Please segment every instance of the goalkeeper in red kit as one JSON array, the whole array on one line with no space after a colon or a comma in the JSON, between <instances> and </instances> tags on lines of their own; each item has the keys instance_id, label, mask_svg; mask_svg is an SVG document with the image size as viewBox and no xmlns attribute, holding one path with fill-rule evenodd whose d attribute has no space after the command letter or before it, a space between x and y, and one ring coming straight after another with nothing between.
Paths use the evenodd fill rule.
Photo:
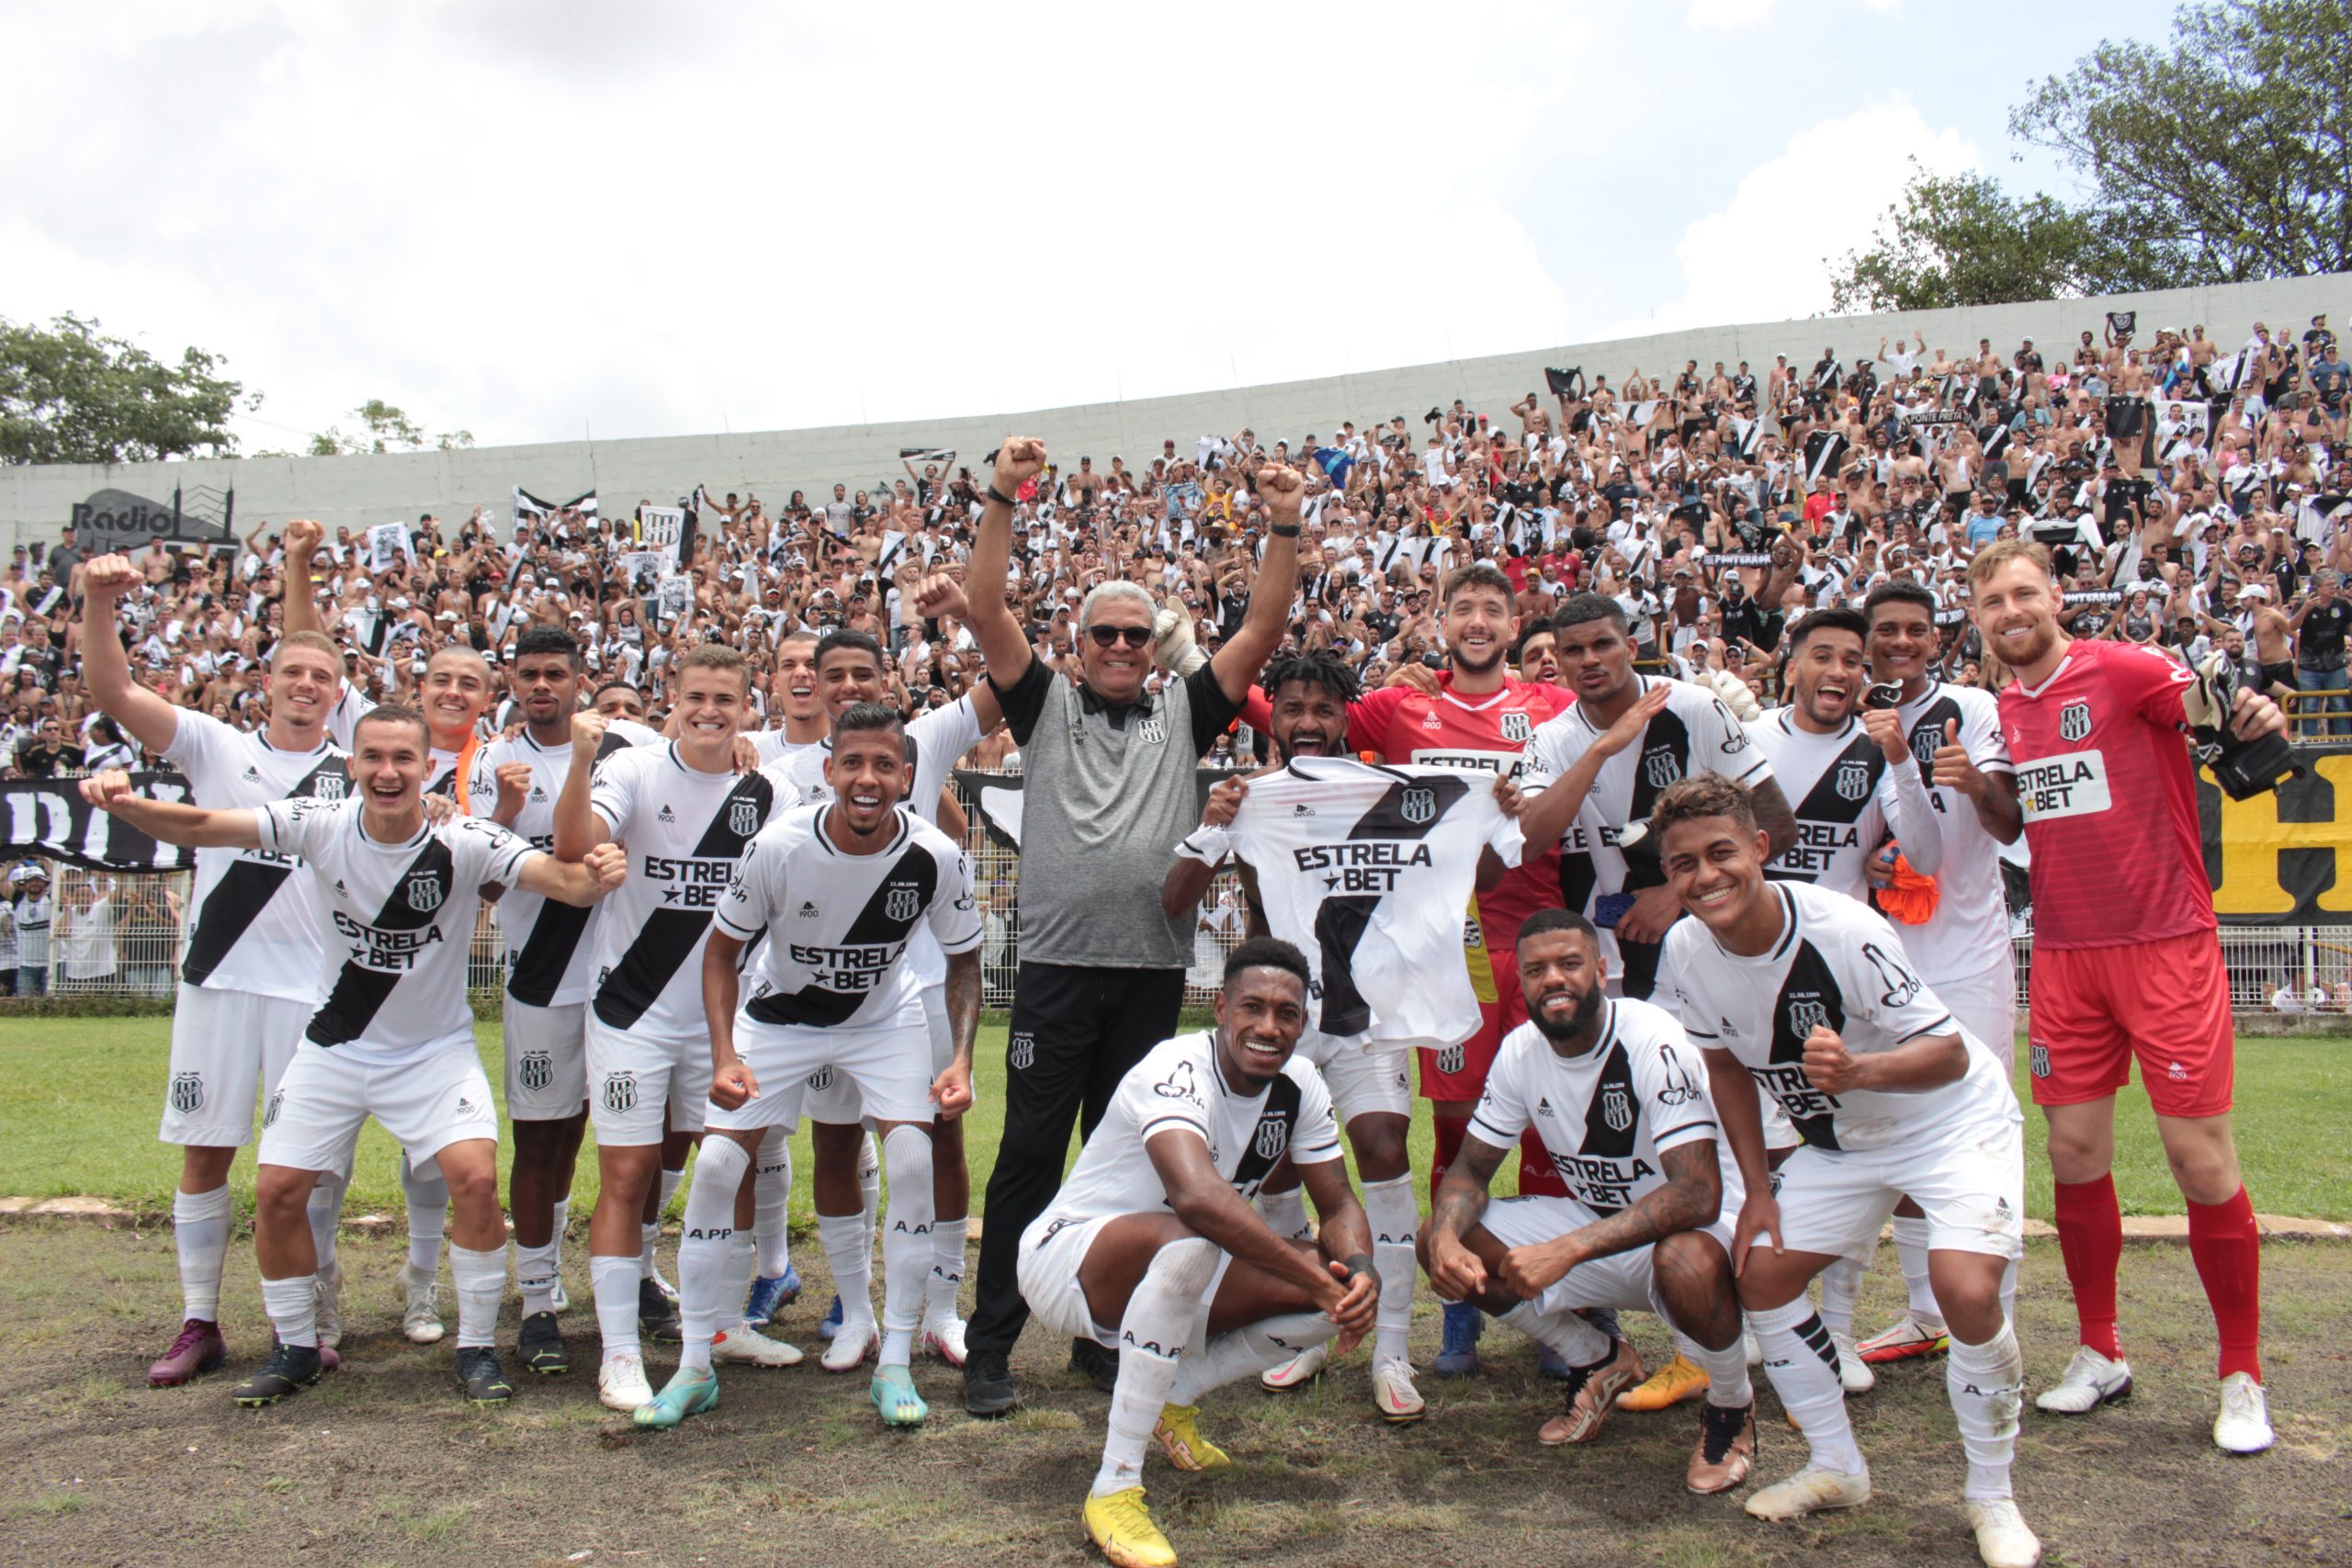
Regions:
<instances>
[{"instance_id":1,"label":"goalkeeper in red kit","mask_svg":"<svg viewBox=\"0 0 2352 1568\"><path fill-rule=\"evenodd\" d=\"M2256 1453L2273 1443L2259 1360L2259 1236L2240 1173L2231 1124L2233 1043L2229 992L2203 856L2186 724L2252 739L2284 728L2277 705L2243 688L2224 705L2212 682L2158 650L2132 644L2070 639L2054 620L2061 600L2046 552L2038 544L1998 540L1972 559L1973 615L1987 649L2009 665L2017 680L1999 694L2000 727L2016 770L2028 843L2035 928L2029 1041L2032 1097L2047 1116L2059 1243L2078 1312L2080 1344L2061 1382L2036 1398L2042 1411L2084 1415L2126 1395L2132 1379L2116 1332L2120 1214L2111 1174L2115 1098L2136 1058L2188 1217L2190 1252L2218 1324L2221 1407L2214 1441L2228 1452Z\"/></svg>"}]
</instances>

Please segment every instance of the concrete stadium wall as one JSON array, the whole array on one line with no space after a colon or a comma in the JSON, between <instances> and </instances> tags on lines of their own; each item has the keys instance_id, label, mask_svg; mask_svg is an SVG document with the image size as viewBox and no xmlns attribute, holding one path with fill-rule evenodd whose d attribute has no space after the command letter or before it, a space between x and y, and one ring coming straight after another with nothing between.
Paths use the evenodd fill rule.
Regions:
<instances>
[{"instance_id":1,"label":"concrete stadium wall","mask_svg":"<svg viewBox=\"0 0 2352 1568\"><path fill-rule=\"evenodd\" d=\"M1091 454L1102 468L1114 454L1146 464L1169 436L1187 454L1199 435L1252 426L1263 441L1332 434L1343 418L1363 426L1403 412L1419 437L1421 412L1459 397L1491 415L1543 384L1543 367L1576 365L1620 382L1632 368L1669 376L1686 361L1749 361L1760 377L1778 353L1808 369L1826 344L1847 358L1874 353L1880 339L1924 331L1929 349L1972 350L1981 335L2006 355L2030 334L2047 355L2069 354L2080 331L2099 329L2108 310L2137 310L2143 344L2158 326L2206 325L2209 336L2233 350L2257 320L2300 333L2312 315L2351 304L2352 273L2085 299L2030 302L1972 310L1812 319L1714 327L1315 379L1127 401L916 422L739 434L485 447L458 452L0 468L0 535L10 542L52 539L75 503L109 486L168 503L174 486L234 488L240 534L258 520L306 515L355 528L433 512L454 524L482 502L503 521L513 485L557 501L595 487L607 512L623 514L640 499L667 503L702 481L720 491L755 491L775 510L795 488L825 497L835 481L864 488L899 476L899 446L954 446L974 464L1008 434L1041 434L1062 463Z\"/></svg>"}]
</instances>

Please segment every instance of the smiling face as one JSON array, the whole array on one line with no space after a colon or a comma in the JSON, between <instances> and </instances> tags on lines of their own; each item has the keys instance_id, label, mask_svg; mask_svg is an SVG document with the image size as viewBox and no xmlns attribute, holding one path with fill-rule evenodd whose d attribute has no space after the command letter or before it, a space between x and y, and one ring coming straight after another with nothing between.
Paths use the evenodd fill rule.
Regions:
<instances>
[{"instance_id":1,"label":"smiling face","mask_svg":"<svg viewBox=\"0 0 2352 1568\"><path fill-rule=\"evenodd\" d=\"M364 715L356 726L348 766L369 814L380 819L401 818L418 809L422 790L430 768L428 738L417 726L400 716Z\"/></svg>"},{"instance_id":2,"label":"smiling face","mask_svg":"<svg viewBox=\"0 0 2352 1568\"><path fill-rule=\"evenodd\" d=\"M1720 816L1688 818L1668 825L1659 848L1668 886L1684 909L1720 935L1738 923L1769 891L1763 870L1769 839L1760 829L1744 829L1735 818Z\"/></svg>"},{"instance_id":3,"label":"smiling face","mask_svg":"<svg viewBox=\"0 0 2352 1568\"><path fill-rule=\"evenodd\" d=\"M683 671L677 705L682 746L689 764L704 772L723 772L730 763L733 741L747 706L747 682L743 670L697 666Z\"/></svg>"},{"instance_id":4,"label":"smiling face","mask_svg":"<svg viewBox=\"0 0 2352 1568\"><path fill-rule=\"evenodd\" d=\"M342 684L343 675L339 660L322 650L300 645L280 646L273 654L264 683L274 723L281 720L300 735L315 739Z\"/></svg>"},{"instance_id":5,"label":"smiling face","mask_svg":"<svg viewBox=\"0 0 2352 1568\"><path fill-rule=\"evenodd\" d=\"M817 640L809 636L788 638L778 650L771 694L786 719L803 722L813 718L825 709L818 693L818 679L815 654Z\"/></svg>"},{"instance_id":6,"label":"smiling face","mask_svg":"<svg viewBox=\"0 0 2352 1568\"><path fill-rule=\"evenodd\" d=\"M2053 652L2059 633L2056 618L2058 592L2049 575L2029 559L2014 558L1998 565L1974 586L1972 614L1986 648L2021 673L2039 665Z\"/></svg>"},{"instance_id":7,"label":"smiling face","mask_svg":"<svg viewBox=\"0 0 2352 1568\"><path fill-rule=\"evenodd\" d=\"M1348 712L1345 704L1319 683L1295 680L1284 682L1272 698L1272 735L1283 758L1344 755Z\"/></svg>"},{"instance_id":8,"label":"smiling face","mask_svg":"<svg viewBox=\"0 0 2352 1568\"><path fill-rule=\"evenodd\" d=\"M828 651L815 671L816 692L829 716L837 718L854 705L883 701L885 694L885 675L881 665L869 650L853 647L837 647Z\"/></svg>"},{"instance_id":9,"label":"smiling face","mask_svg":"<svg viewBox=\"0 0 2352 1568\"><path fill-rule=\"evenodd\" d=\"M886 831L894 809L908 786L904 734L897 728L855 731L837 736L823 765L826 781L835 794L841 812L854 836L864 840Z\"/></svg>"},{"instance_id":10,"label":"smiling face","mask_svg":"<svg viewBox=\"0 0 2352 1568\"><path fill-rule=\"evenodd\" d=\"M1593 938L1575 930L1555 930L1521 939L1517 949L1518 974L1531 1019L1548 1040L1556 1043L1589 1038L1593 1032L1605 995L1606 964Z\"/></svg>"},{"instance_id":11,"label":"smiling face","mask_svg":"<svg viewBox=\"0 0 2352 1568\"><path fill-rule=\"evenodd\" d=\"M1872 674L1882 681L1906 683L1923 678L1939 645L1931 615L1925 606L1890 600L1869 612L1870 631L1866 648Z\"/></svg>"},{"instance_id":12,"label":"smiling face","mask_svg":"<svg viewBox=\"0 0 2352 1568\"><path fill-rule=\"evenodd\" d=\"M1132 701L1140 695L1152 662L1151 648L1155 614L1144 602L1125 595L1105 597L1096 604L1078 642L1085 683L1102 698L1114 703Z\"/></svg>"},{"instance_id":13,"label":"smiling face","mask_svg":"<svg viewBox=\"0 0 2352 1568\"><path fill-rule=\"evenodd\" d=\"M1814 728L1825 731L1840 728L1856 711L1868 686L1862 639L1845 628L1824 628L1809 634L1792 656L1789 668L1794 705Z\"/></svg>"},{"instance_id":14,"label":"smiling face","mask_svg":"<svg viewBox=\"0 0 2352 1568\"><path fill-rule=\"evenodd\" d=\"M1305 985L1288 970L1262 965L1244 969L1228 978L1215 998L1219 1068L1228 1084L1252 1095L1269 1085L1290 1058L1306 1021Z\"/></svg>"},{"instance_id":15,"label":"smiling face","mask_svg":"<svg viewBox=\"0 0 2352 1568\"><path fill-rule=\"evenodd\" d=\"M1495 671L1506 658L1519 626L1510 594L1492 585L1473 583L1461 587L1445 602L1441 625L1456 673L1478 676Z\"/></svg>"},{"instance_id":16,"label":"smiling face","mask_svg":"<svg viewBox=\"0 0 2352 1568\"><path fill-rule=\"evenodd\" d=\"M435 744L446 750L461 750L479 719L495 698L488 665L478 654L464 649L444 649L434 656L419 687L419 705L433 732Z\"/></svg>"}]
</instances>

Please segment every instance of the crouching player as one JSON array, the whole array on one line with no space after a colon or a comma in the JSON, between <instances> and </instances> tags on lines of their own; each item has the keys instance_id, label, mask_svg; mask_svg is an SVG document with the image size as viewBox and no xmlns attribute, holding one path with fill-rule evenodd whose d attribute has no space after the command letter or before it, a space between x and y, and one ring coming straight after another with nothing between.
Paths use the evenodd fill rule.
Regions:
<instances>
[{"instance_id":1,"label":"crouching player","mask_svg":"<svg viewBox=\"0 0 2352 1568\"><path fill-rule=\"evenodd\" d=\"M1697 1494L1726 1492L1747 1477L1754 1448L1753 1400L1731 1267L1729 1222L1743 1199L1738 1175L1720 1169L1717 1123L1699 1061L1670 1013L1644 1000L1610 998L1597 931L1582 915L1558 908L1535 913L1519 930L1516 970L1531 1017L1503 1041L1459 1156L1449 1168L1421 1243L1422 1262L1441 1296L1472 1303L1556 1352L1569 1365L1565 1412L1538 1431L1546 1447L1590 1440L1623 1392L1642 1380L1634 1347L1585 1321L1577 1309L1655 1310L1693 1342L1707 1377L1707 1397L1686 1483ZM1505 1156L1532 1127L1572 1195L1487 1201L1487 1185Z\"/></svg>"},{"instance_id":2,"label":"crouching player","mask_svg":"<svg viewBox=\"0 0 2352 1568\"><path fill-rule=\"evenodd\" d=\"M1366 1216L1347 1183L1327 1088L1312 1066L1293 1055L1307 1017L1308 965L1295 946L1271 938L1251 938L1230 954L1215 1006L1216 1028L1164 1041L1126 1074L1059 1193L1019 1239L1018 1283L1030 1310L1057 1335L1083 1336L1120 1353L1102 1461L1084 1511L1088 1530L1110 1562L1125 1568L1165 1568L1177 1556L1150 1517L1140 1483L1146 1447L1155 1441L1175 1468L1201 1472L1229 1461L1197 1432L1197 1403L1210 1391L1261 1372L1337 1336L1342 1354L1373 1328L1380 1292ZM1321 1224L1313 1245L1278 1237L1250 1205L1259 1190L1286 1161L1297 1167Z\"/></svg>"},{"instance_id":3,"label":"crouching player","mask_svg":"<svg viewBox=\"0 0 2352 1568\"><path fill-rule=\"evenodd\" d=\"M1848 1418L1836 1348L1805 1293L1806 1282L1841 1258L1865 1258L1899 1200L1908 1195L1928 1220L1929 1279L1951 1339L1946 1382L1968 1461L1964 1508L1987 1568L2032 1568L2041 1551L2012 1500L2010 1478L2024 1362L2000 1299L2004 1271L2022 1248L2022 1115L1996 1055L1960 1024L1917 976L1885 919L1852 899L1809 885L1765 880L1769 846L1746 788L1713 776L1685 779L1661 793L1650 820L1670 887L1690 916L1668 934L1664 970L1679 977L1682 1028L1705 1056L1714 1103L1745 1190L1732 1245L1741 1304L1763 1349L1768 1375L1811 1450L1804 1469L1748 1496L1747 1512L1772 1520L1858 1505L1871 1496L1870 1476ZM1804 1142L1770 1173L1755 1085L1778 1103Z\"/></svg>"}]
</instances>

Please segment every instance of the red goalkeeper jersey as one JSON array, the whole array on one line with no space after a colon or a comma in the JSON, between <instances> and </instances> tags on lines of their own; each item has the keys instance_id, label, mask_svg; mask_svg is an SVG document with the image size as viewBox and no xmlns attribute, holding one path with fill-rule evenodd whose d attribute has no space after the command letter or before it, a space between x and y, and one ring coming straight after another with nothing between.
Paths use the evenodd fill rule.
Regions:
<instances>
[{"instance_id":1,"label":"red goalkeeper jersey","mask_svg":"<svg viewBox=\"0 0 2352 1568\"><path fill-rule=\"evenodd\" d=\"M2075 640L2050 678L2037 688L2015 682L1998 695L2000 724L2016 770L2030 852L2035 945L2057 949L2103 948L2160 940L2216 926L2196 806L2193 766L2183 733L2182 691L2194 679L2186 668L2161 651L2131 644Z\"/></svg>"}]
</instances>

